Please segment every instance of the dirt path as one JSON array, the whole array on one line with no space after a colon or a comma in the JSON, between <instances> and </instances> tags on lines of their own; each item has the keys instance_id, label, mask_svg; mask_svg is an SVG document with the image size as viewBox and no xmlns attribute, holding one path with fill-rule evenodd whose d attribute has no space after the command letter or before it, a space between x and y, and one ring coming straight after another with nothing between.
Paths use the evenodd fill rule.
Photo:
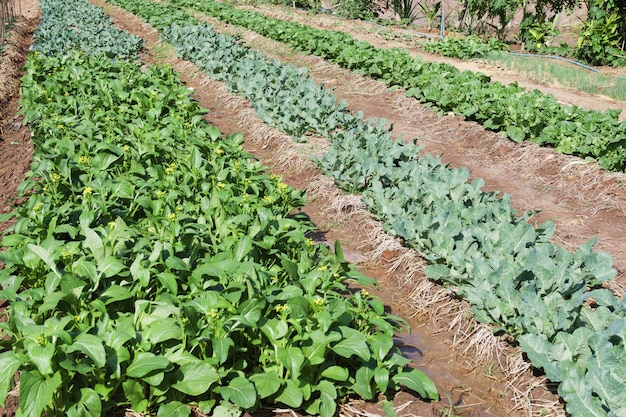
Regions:
<instances>
[{"instance_id":1,"label":"dirt path","mask_svg":"<svg viewBox=\"0 0 626 417\"><path fill-rule=\"evenodd\" d=\"M16 196L18 186L29 169L32 152L32 146L29 130L22 125L22 118L17 112L18 108L20 67L24 64L32 38L32 34L37 26L39 10L35 0L22 1L21 8L21 15L14 25L6 42L6 51L0 63L0 213L7 213L11 211L10 201ZM0 223L0 233L9 225Z\"/></svg>"}]
</instances>

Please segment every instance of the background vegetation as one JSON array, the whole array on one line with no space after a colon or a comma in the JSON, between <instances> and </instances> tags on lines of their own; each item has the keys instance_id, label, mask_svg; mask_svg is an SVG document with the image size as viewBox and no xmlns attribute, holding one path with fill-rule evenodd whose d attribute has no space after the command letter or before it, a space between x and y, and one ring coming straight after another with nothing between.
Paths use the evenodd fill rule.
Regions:
<instances>
[{"instance_id":1,"label":"background vegetation","mask_svg":"<svg viewBox=\"0 0 626 417\"><path fill-rule=\"evenodd\" d=\"M499 40L519 43L526 51L565 56L582 61L591 65L603 65L622 66L626 64L626 0L459 0L451 7L449 3L442 7L442 2L437 0L384 0L380 1L366 0L349 1L345 0L334 0L331 7L336 14L350 18L373 18L380 9L391 8L402 22L409 23L424 17L428 22L428 30L440 26L440 17L443 12L446 29L458 31L467 35L474 34L485 38L495 37ZM557 24L562 16L571 14L575 11L581 14L580 24L573 28L578 42L563 43L555 40L560 33ZM270 2L287 4L318 10L321 6L321 0L269 0Z\"/></svg>"}]
</instances>

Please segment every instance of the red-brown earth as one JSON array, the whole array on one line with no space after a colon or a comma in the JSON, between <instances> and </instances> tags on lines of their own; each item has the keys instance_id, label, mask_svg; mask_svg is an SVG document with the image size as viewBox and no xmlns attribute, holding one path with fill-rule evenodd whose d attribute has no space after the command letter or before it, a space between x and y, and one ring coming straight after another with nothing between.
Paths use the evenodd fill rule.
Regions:
<instances>
[{"instance_id":1,"label":"red-brown earth","mask_svg":"<svg viewBox=\"0 0 626 417\"><path fill-rule=\"evenodd\" d=\"M421 270L425 264L415 252L404 248L395 240L385 235L376 220L366 213L357 197L342 194L315 167L307 155L321 152L328 145L324 139L311 136L307 144L296 144L288 137L262 123L246 101L228 93L223 85L204 76L191 64L176 58L172 48L160 41L157 32L139 19L99 0L91 1L104 8L119 26L144 38L146 46L142 59L147 63L167 62L180 72L183 80L191 87L203 107L211 109L205 118L225 133L242 132L246 139L245 148L291 185L307 190L307 204L303 209L318 225L320 242L340 240L348 258L364 272L379 279L381 286L380 296L391 308L411 323L412 335L399 335L398 342L409 357L434 380L440 391L442 401L426 402L409 393L401 393L393 400L399 415L430 416L448 415L481 416L564 415L563 406L552 392L554 388L525 362L520 350L494 336L488 326L478 325L471 317L467 305L455 300L450 292L428 281ZM619 278L610 286L621 294L626 283L626 243L622 238L626 229L624 174L606 173L593 164L529 144L515 144L457 116L440 116L398 91L390 92L384 85L348 72L318 58L301 55L287 47L248 31L228 26L207 18L220 32L240 35L247 44L285 62L307 67L315 80L333 89L338 98L347 100L352 111L363 111L367 117L385 118L394 124L394 131L406 138L419 138L428 153L443 153L443 160L454 166L467 166L475 176L485 179L485 190L497 190L514 195L512 201L518 210L543 209L532 221L539 223L548 219L557 224L556 242L571 249L595 236L599 238L597 248L613 255ZM32 146L28 129L22 125L17 109L18 89L16 81L39 15L37 0L22 0L16 35L25 41L10 41L16 48L7 48L0 77L0 212L6 213L29 166ZM364 23L264 6L257 10L279 17L302 21L318 27L349 31L359 38L379 46L402 46L427 59L443 61L467 69L484 72L501 82L519 81L520 85L553 94L561 101L592 109L625 108L622 102L522 79L514 73L474 62L465 62L422 54L410 44L384 39ZM341 408L341 415L383 415L380 406L355 400L347 402ZM6 410L0 410L0 415L13 415L17 396L10 395ZM1 231L9 225L0 223Z\"/></svg>"}]
</instances>

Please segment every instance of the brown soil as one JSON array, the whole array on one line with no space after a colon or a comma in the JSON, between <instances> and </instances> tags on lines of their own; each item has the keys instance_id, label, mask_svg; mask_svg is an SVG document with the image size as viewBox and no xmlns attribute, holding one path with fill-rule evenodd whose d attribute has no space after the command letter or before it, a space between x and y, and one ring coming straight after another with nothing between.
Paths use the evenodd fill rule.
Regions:
<instances>
[{"instance_id":1,"label":"brown soil","mask_svg":"<svg viewBox=\"0 0 626 417\"><path fill-rule=\"evenodd\" d=\"M95 5L103 6L119 26L143 37L147 48L142 58L147 62L167 62L179 71L187 84L193 88L202 106L211 109L206 118L224 133L244 132L246 150L257 156L271 171L283 176L287 183L307 190L307 204L304 209L318 225L320 243L340 240L348 259L357 264L362 271L381 280L381 297L397 312L410 321L414 334L398 336L399 345L438 385L442 401L426 403L410 393L400 393L393 401L399 415L432 416L446 415L481 416L564 415L563 407L543 378L535 376L519 351L493 335L489 327L476 324L469 315L467 305L457 302L448 291L429 282L421 271L424 263L413 251L402 248L399 242L385 235L377 222L365 212L358 198L340 193L310 162L308 154L322 151L327 144L323 138L310 137L308 144L296 144L288 137L264 125L255 115L249 103L229 94L222 85L203 76L193 65L175 58L173 51L161 42L156 31L136 18L100 0L91 0ZM626 228L624 175L607 173L588 163L531 145L514 144L456 116L439 116L399 92L389 92L382 84L354 75L314 57L302 56L285 47L250 32L217 24L216 30L242 34L244 41L282 60L308 67L316 81L333 88L338 98L347 99L352 110L361 110L369 117L384 117L394 124L394 131L408 138L419 137L429 153L444 153L443 158L453 166L465 165L486 182L485 190L500 190L513 195L513 203L520 210L544 208L534 221L549 219L557 224L557 242L571 249L594 236L599 238L598 248L613 254L619 274L615 288L626 283L626 243L622 238ZM28 132L17 113L17 87L12 87L11 99L1 104L0 114L4 115L0 131L0 211L8 212L17 187L29 167L32 150ZM379 405L353 401L342 406L343 415L383 415ZM557 89L562 95L594 108L615 107L603 98ZM28 41L36 24L37 0L22 0L22 9L28 29L22 37ZM389 42L356 27L363 23L343 21L342 26L372 43L389 47ZM330 17L293 16L319 26L329 26ZM11 396L6 410L0 409L0 415L13 415L16 396ZM272 11L284 17L298 15L291 11ZM25 57L26 49L21 47L19 55ZM509 73L502 77L514 81Z\"/></svg>"}]
</instances>

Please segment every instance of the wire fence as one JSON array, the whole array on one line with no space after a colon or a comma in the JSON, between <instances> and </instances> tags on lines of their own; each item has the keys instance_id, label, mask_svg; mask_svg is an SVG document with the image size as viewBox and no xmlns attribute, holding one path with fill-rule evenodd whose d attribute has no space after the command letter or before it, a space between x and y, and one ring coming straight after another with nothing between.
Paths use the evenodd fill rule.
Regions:
<instances>
[{"instance_id":1,"label":"wire fence","mask_svg":"<svg viewBox=\"0 0 626 417\"><path fill-rule=\"evenodd\" d=\"M11 23L18 12L17 9L17 4L16 0L0 0L0 45L3 43L6 35L9 24Z\"/></svg>"}]
</instances>

